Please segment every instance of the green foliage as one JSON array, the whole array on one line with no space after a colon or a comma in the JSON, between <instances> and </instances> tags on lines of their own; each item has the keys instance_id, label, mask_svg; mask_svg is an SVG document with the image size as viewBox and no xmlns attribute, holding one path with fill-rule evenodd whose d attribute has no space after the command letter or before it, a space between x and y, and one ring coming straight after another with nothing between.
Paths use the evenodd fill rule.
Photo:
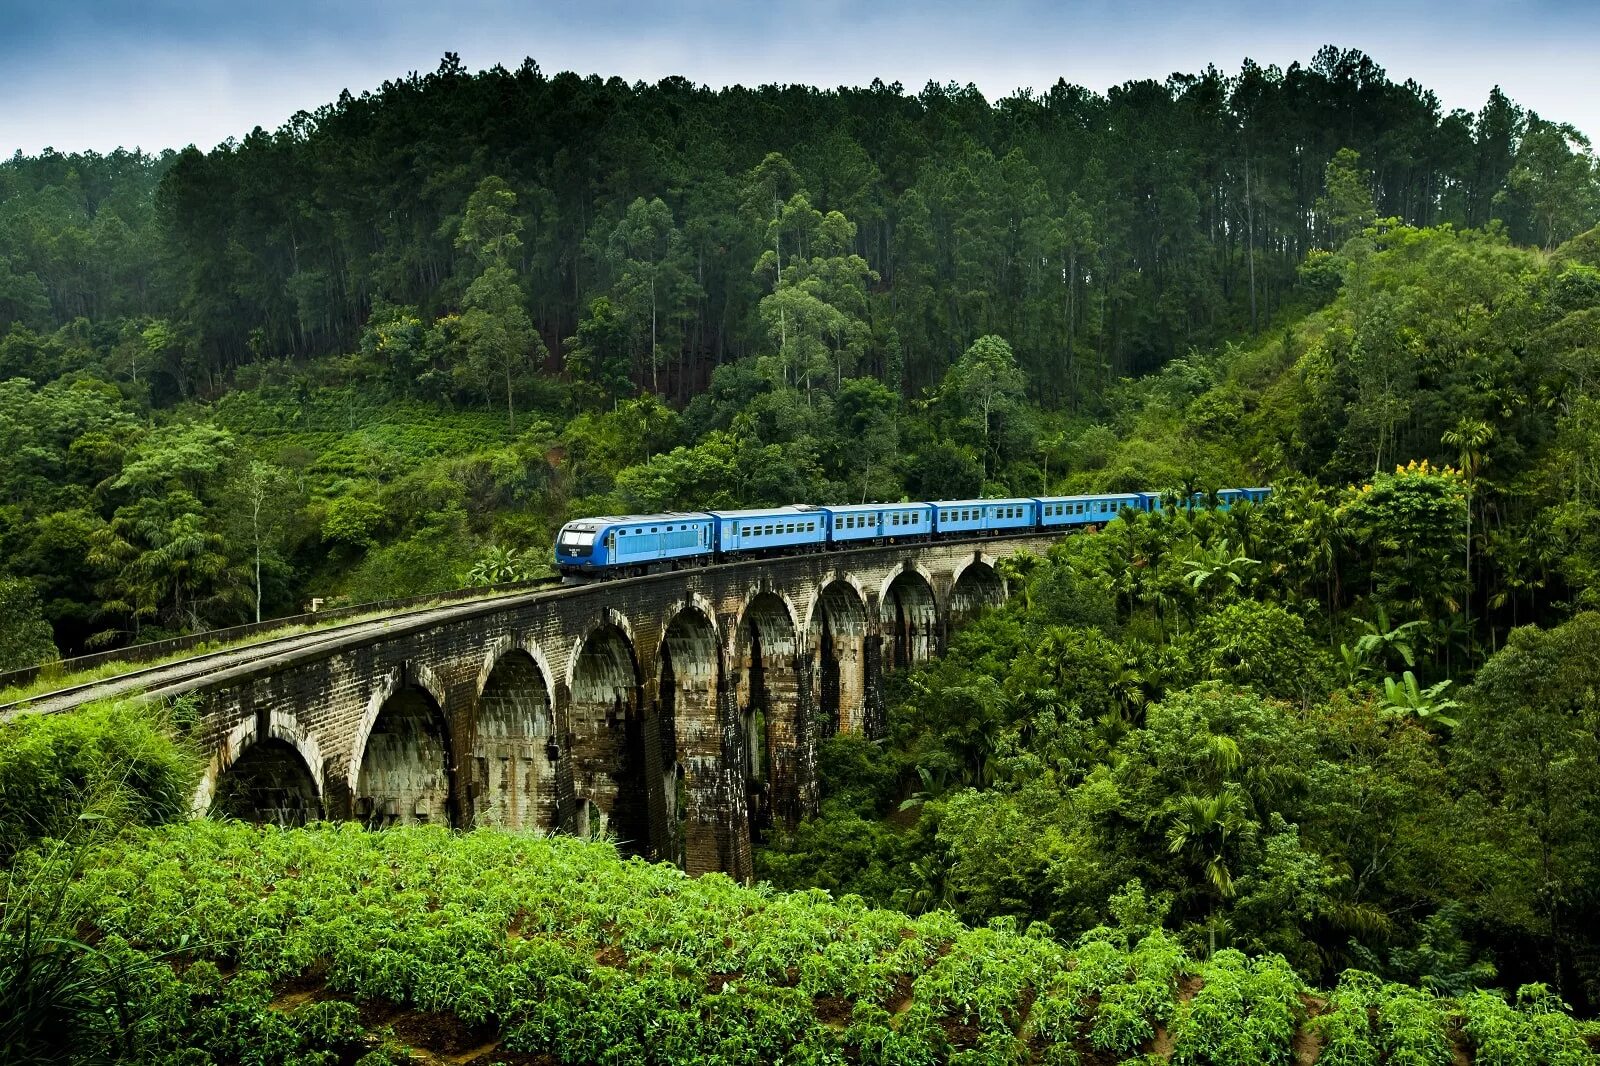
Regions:
<instances>
[{"instance_id":1,"label":"green foliage","mask_svg":"<svg viewBox=\"0 0 1600 1066\"><path fill-rule=\"evenodd\" d=\"M69 714L27 716L0 724L0 859L8 862L19 850L40 839L68 837L80 828L82 815L153 826L188 814L198 778L197 760L182 743L175 741L162 715L150 707L126 703L96 704Z\"/></svg>"},{"instance_id":2,"label":"green foliage","mask_svg":"<svg viewBox=\"0 0 1600 1066\"><path fill-rule=\"evenodd\" d=\"M1214 1066L1289 1063L1292 1059L1292 1041L1305 1012L1299 998L1307 989L1282 957L1267 956L1252 960L1237 951L1225 950L1196 968L1196 974L1204 983L1195 996L1181 1007L1174 1025L1174 1063Z\"/></svg>"},{"instance_id":3,"label":"green foliage","mask_svg":"<svg viewBox=\"0 0 1600 1066\"><path fill-rule=\"evenodd\" d=\"M1474 1062L1483 1066L1571 1066L1592 1061L1593 1057L1559 999L1546 986L1535 984L1519 988L1514 1005L1495 993L1477 991L1462 1001L1463 1031L1472 1049Z\"/></svg>"},{"instance_id":4,"label":"green foliage","mask_svg":"<svg viewBox=\"0 0 1600 1066\"><path fill-rule=\"evenodd\" d=\"M459 836L429 827L376 833L330 825L288 831L200 821L93 846L74 867L59 853L26 860L99 954L80 958L89 977L80 1000L60 999L118 1023L76 1027L78 1060L115 1051L122 1062L253 1061L267 1063L403 1060L406 1048L364 1022L355 1004L446 1015L497 1038L502 1054L540 1055L561 1063L647 1061L667 1063L866 1062L886 1064L1066 1062L1081 1048L1124 1058L1150 1048L1162 1028L1171 1032L1175 1062L1285 1064L1309 991L1281 958L1224 951L1198 964L1161 928L1162 904L1133 883L1117 893L1118 924L1094 929L1066 949L1041 922L1025 927L1007 918L970 928L939 912L914 918L815 890L790 894L618 859L609 846L483 830ZM1449 1042L1449 1004L1422 993L1347 974L1317 1024L1331 1053L1360 1043L1398 1062L1424 1063ZM1482 1055L1508 1042L1574 1050L1572 1017L1548 998L1526 998L1520 1010L1470 996L1464 1003L1468 1034ZM286 987L311 989L299 1007L274 997ZM1547 1056L1483 1061L1578 1062Z\"/></svg>"},{"instance_id":5,"label":"green foliage","mask_svg":"<svg viewBox=\"0 0 1600 1066\"><path fill-rule=\"evenodd\" d=\"M1331 663L1325 651L1317 646L1302 619L1276 604L1247 599L1234 602L1207 615L1178 642L1178 651L1197 678L1217 679L1252 688L1264 694L1282 698L1317 698L1330 688Z\"/></svg>"},{"instance_id":6,"label":"green foliage","mask_svg":"<svg viewBox=\"0 0 1600 1066\"><path fill-rule=\"evenodd\" d=\"M37 592L27 580L0 577L0 670L9 670L56 660L59 656L53 640L52 629L43 617Z\"/></svg>"}]
</instances>

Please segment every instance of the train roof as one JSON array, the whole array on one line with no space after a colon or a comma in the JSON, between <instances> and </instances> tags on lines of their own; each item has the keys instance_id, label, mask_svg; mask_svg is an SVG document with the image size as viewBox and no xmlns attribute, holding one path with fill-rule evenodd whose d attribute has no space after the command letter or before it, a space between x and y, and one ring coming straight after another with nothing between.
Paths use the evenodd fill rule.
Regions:
<instances>
[{"instance_id":1,"label":"train roof","mask_svg":"<svg viewBox=\"0 0 1600 1066\"><path fill-rule=\"evenodd\" d=\"M1033 498L1020 498L1013 498L956 499L933 501L930 505L936 507L975 506L1024 504L1035 502Z\"/></svg>"},{"instance_id":2,"label":"train roof","mask_svg":"<svg viewBox=\"0 0 1600 1066\"><path fill-rule=\"evenodd\" d=\"M729 510L713 510L705 513L717 518L748 518L774 516L811 515L820 512L824 508L808 504L786 505L781 507Z\"/></svg>"},{"instance_id":3,"label":"train roof","mask_svg":"<svg viewBox=\"0 0 1600 1066\"><path fill-rule=\"evenodd\" d=\"M852 504L836 504L824 505L821 509L831 512L848 512L875 511L885 509L899 509L931 506L927 503L910 501L899 501L900 502Z\"/></svg>"},{"instance_id":4,"label":"train roof","mask_svg":"<svg viewBox=\"0 0 1600 1066\"><path fill-rule=\"evenodd\" d=\"M656 514L596 516L568 521L562 528L572 528L582 530L596 529L606 525L705 519L709 517L708 512L668 512Z\"/></svg>"},{"instance_id":5,"label":"train roof","mask_svg":"<svg viewBox=\"0 0 1600 1066\"><path fill-rule=\"evenodd\" d=\"M1050 496L1043 496L1034 498L1040 502L1076 502L1109 499L1139 499L1148 494L1132 492L1124 492L1122 493L1108 493Z\"/></svg>"}]
</instances>

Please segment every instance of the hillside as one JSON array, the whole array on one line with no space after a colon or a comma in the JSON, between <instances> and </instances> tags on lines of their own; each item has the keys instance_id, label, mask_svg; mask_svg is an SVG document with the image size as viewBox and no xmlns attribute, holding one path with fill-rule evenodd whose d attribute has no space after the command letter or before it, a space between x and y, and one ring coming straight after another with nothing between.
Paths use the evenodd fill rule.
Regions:
<instances>
[{"instance_id":1,"label":"hillside","mask_svg":"<svg viewBox=\"0 0 1600 1066\"><path fill-rule=\"evenodd\" d=\"M1101 93L1069 85L990 102L968 86L703 90L673 78L654 85L541 73L536 63L470 75L456 61L204 152L18 157L0 163L0 447L13 460L0 474L1 605L28 634L0 652L0 665L300 611L310 600L369 599L536 572L560 520L605 511L1048 491L1096 480L1126 488L1275 479L1287 468L1322 473L1327 459L1271 440L1174 459L1161 444L1102 467L1150 389L1205 390L1207 352L1274 341L1339 287L1345 243L1378 222L1490 232L1509 247L1554 247L1594 224L1594 161L1581 137L1495 93L1478 113L1445 112L1423 87L1394 83L1368 55L1327 47L1307 63L1130 82ZM1432 424L1389 413L1412 437L1380 443L1378 459L1448 458ZM1210 405L1188 435L1213 433L1260 400L1242 388ZM1347 479L1367 462L1350 455L1327 475Z\"/></svg>"},{"instance_id":2,"label":"hillside","mask_svg":"<svg viewBox=\"0 0 1600 1066\"><path fill-rule=\"evenodd\" d=\"M1309 63L985 100L970 88L704 88L443 65L206 152L14 157L0 174L0 669L330 604L505 582L545 571L553 530L573 516L771 504L1163 489L1174 506L1121 518L1006 567L1010 599L951 634L947 656L889 677L886 736L831 735L819 744L820 808L763 838L755 888L618 859L612 844L472 830L261 829L190 817L192 706L95 708L0 723L0 1061L343 1063L814 1063L1561 1064L1588 1062L1600 981L1600 169L1583 138L1494 94L1479 113L1450 112L1357 53L1325 48ZM1269 484L1261 506L1205 507L1211 489Z\"/></svg>"}]
</instances>

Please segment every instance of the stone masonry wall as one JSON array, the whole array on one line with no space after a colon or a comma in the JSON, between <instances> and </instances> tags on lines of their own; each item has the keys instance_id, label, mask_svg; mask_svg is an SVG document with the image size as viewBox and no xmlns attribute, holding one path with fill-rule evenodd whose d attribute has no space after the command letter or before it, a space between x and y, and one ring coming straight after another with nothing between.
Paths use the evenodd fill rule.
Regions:
<instances>
[{"instance_id":1,"label":"stone masonry wall","mask_svg":"<svg viewBox=\"0 0 1600 1066\"><path fill-rule=\"evenodd\" d=\"M299 754L325 816L389 824L425 821L578 830L580 821L618 833L634 853L743 878L750 876L751 796L785 825L817 806L816 743L826 728L882 733L881 670L941 652L952 606L962 613L997 596L996 561L1021 551L1041 551L1055 538L1034 536L961 544L918 544L756 561L584 585L453 608L448 621L396 619L389 629L212 675L198 684L203 709L196 736L213 757L196 803L208 804L234 763L262 739L273 738ZM765 781L751 782L749 721L764 720ZM823 655L823 628L833 647Z\"/></svg>"}]
</instances>

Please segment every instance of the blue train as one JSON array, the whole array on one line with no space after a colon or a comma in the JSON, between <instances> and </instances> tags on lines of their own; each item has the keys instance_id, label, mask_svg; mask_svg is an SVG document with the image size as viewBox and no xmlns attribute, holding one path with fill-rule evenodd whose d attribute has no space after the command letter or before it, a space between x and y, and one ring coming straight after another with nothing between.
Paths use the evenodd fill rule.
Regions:
<instances>
[{"instance_id":1,"label":"blue train","mask_svg":"<svg viewBox=\"0 0 1600 1066\"><path fill-rule=\"evenodd\" d=\"M615 576L768 555L792 554L907 542L991 536L1103 525L1125 510L1155 512L1175 506L1208 507L1212 498L1202 493L1185 502L1159 493L1138 492L1094 495L826 506L802 504L771 508L585 518L566 523L555 541L555 565L566 576ZM1272 490L1263 488L1223 489L1215 493L1215 506L1223 511L1240 502L1261 502Z\"/></svg>"}]
</instances>

